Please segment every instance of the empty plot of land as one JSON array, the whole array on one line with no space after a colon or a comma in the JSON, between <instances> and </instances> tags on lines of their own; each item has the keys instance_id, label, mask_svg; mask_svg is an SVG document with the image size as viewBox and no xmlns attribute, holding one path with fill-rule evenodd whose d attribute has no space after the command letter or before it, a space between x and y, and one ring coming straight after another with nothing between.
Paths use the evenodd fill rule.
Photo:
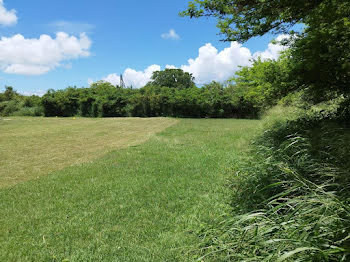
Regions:
<instances>
[{"instance_id":1,"label":"empty plot of land","mask_svg":"<svg viewBox=\"0 0 350 262\"><path fill-rule=\"evenodd\" d=\"M91 119L81 118L35 118L15 117L13 118L0 118L0 187L13 185L23 181L33 179L70 165L78 164L90 161L100 157L111 150L122 148L142 143L148 139L154 134L161 131L175 123L177 120L166 118L154 118L150 119L130 118Z\"/></svg>"}]
</instances>

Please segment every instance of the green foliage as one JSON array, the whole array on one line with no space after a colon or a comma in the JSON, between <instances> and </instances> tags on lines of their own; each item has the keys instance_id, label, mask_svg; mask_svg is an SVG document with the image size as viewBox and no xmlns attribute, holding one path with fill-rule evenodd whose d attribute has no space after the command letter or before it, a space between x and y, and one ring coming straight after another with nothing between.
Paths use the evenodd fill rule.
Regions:
<instances>
[{"instance_id":1,"label":"green foliage","mask_svg":"<svg viewBox=\"0 0 350 262\"><path fill-rule=\"evenodd\" d=\"M17 93L13 88L14 87L5 86L5 91L2 93L0 93L0 116L20 115L27 116L43 116L43 109L41 105L41 98L35 95L29 96L24 96Z\"/></svg>"},{"instance_id":2,"label":"green foliage","mask_svg":"<svg viewBox=\"0 0 350 262\"><path fill-rule=\"evenodd\" d=\"M291 72L288 55L286 54L277 60L264 60L258 59L253 61L253 65L241 68L241 70L237 72L235 77L230 82L234 82L238 89L242 89L242 99L260 109L260 111L277 104L279 100L287 95L291 90L295 89L295 85L290 79L290 70Z\"/></svg>"},{"instance_id":3,"label":"green foliage","mask_svg":"<svg viewBox=\"0 0 350 262\"><path fill-rule=\"evenodd\" d=\"M43 106L45 110L45 116L73 116L78 114L79 104L79 90L74 87L69 87L64 90L60 90L56 91L51 89L43 96L42 101Z\"/></svg>"},{"instance_id":4,"label":"green foliage","mask_svg":"<svg viewBox=\"0 0 350 262\"><path fill-rule=\"evenodd\" d=\"M141 89L121 88L102 81L94 83L90 88L70 88L56 91L50 90L42 97L42 103L46 116L71 116L78 115L86 117L125 117L129 116L142 117L153 117L162 116L203 118L201 117L224 118L257 118L262 108L254 99L248 99L245 93L249 90L248 86L244 86L238 87L232 84L226 87L222 83L213 82L200 88L195 86L191 75L178 69L167 69L161 72L155 72L153 76L153 81L149 83Z\"/></svg>"},{"instance_id":5,"label":"green foliage","mask_svg":"<svg viewBox=\"0 0 350 262\"><path fill-rule=\"evenodd\" d=\"M329 0L296 0L292 1L288 0L256 0L252 1L242 0L196 0L189 2L188 9L180 14L183 16L187 16L194 18L210 16L218 19L217 25L221 32L224 36L226 41L235 41L244 42L255 36L261 36L271 31L275 33L286 33L290 27L298 23L305 23L311 15L323 2L327 2Z\"/></svg>"},{"instance_id":6,"label":"green foliage","mask_svg":"<svg viewBox=\"0 0 350 262\"><path fill-rule=\"evenodd\" d=\"M162 71L157 71L153 73L152 77L152 81L147 84L151 85L165 87L180 89L194 88L195 84L194 82L194 78L191 74L180 69L166 69Z\"/></svg>"},{"instance_id":7,"label":"green foliage","mask_svg":"<svg viewBox=\"0 0 350 262\"><path fill-rule=\"evenodd\" d=\"M12 112L11 115L16 116L43 116L44 114L44 110L42 106L36 106L32 107L22 107L17 110Z\"/></svg>"},{"instance_id":8,"label":"green foliage","mask_svg":"<svg viewBox=\"0 0 350 262\"><path fill-rule=\"evenodd\" d=\"M18 93L14 91L13 87L9 86L5 86L5 91L2 95L1 100L4 101L8 101L12 100L17 97L18 97Z\"/></svg>"},{"instance_id":9,"label":"green foliage","mask_svg":"<svg viewBox=\"0 0 350 262\"><path fill-rule=\"evenodd\" d=\"M0 94L0 100L4 101L0 106L0 113L8 115L12 114L19 115L38 115L67 117L72 116L95 117L153 117L162 116L202 118L206 117L217 118L257 118L266 109L276 104L279 99L286 95L288 91L293 89L292 81L288 81L290 70L287 55L277 61L271 60L266 61L256 60L251 67L244 67L237 72L237 76L225 85L214 81L199 88L195 86L193 76L178 69L167 69L153 74L153 80L141 89L122 88L103 81L96 82L88 88L69 87L63 90L50 90L41 98L37 96L20 96L10 88L5 92ZM6 99L11 99L16 102L8 103Z\"/></svg>"},{"instance_id":10,"label":"green foliage","mask_svg":"<svg viewBox=\"0 0 350 262\"><path fill-rule=\"evenodd\" d=\"M283 106L286 107L295 107L307 109L311 105L305 101L305 97L306 95L304 90L300 90L302 91L297 91L291 92L289 93L278 102L278 104Z\"/></svg>"},{"instance_id":11,"label":"green foliage","mask_svg":"<svg viewBox=\"0 0 350 262\"><path fill-rule=\"evenodd\" d=\"M87 117L118 117L127 115L126 109L129 98L133 92L130 88L126 89L117 88L109 83L103 82L98 82L93 84L90 88L75 88L70 87L66 89L57 91L53 90L49 90L43 97L42 101L45 111L45 116L63 116L63 117L79 115Z\"/></svg>"},{"instance_id":12,"label":"green foliage","mask_svg":"<svg viewBox=\"0 0 350 262\"><path fill-rule=\"evenodd\" d=\"M192 17L211 16L218 19L217 25L227 41L238 41L243 42L255 36L261 36L268 32L279 33L287 33L288 29L297 23L305 24L305 30L301 33L290 32L290 38L282 41L282 44L289 44L291 51L289 61L290 67L289 76L295 83L295 88L307 90L304 98L313 103L324 101L349 93L350 73L350 22L349 18L350 4L349 0L298 0L294 1L284 0L259 0L255 1L237 0L195 0L190 2L188 9L181 14ZM259 99L259 95L254 95L255 99Z\"/></svg>"},{"instance_id":13,"label":"green foliage","mask_svg":"<svg viewBox=\"0 0 350 262\"><path fill-rule=\"evenodd\" d=\"M304 32L298 34L292 33L289 40L283 41L291 46L284 58L274 62L255 61L253 67L242 69L234 80L236 89L243 88L241 98L260 108L266 108L277 103L281 99L280 104L309 108L308 102L315 103L330 101L317 106L320 110L316 112L311 111L295 119L278 121L256 140L255 148L238 167L238 172L232 182L233 196L232 194L233 213L226 216L219 223L212 226L205 226L199 233L202 239L199 249L199 260L229 261L348 261L350 256L350 230L349 187L350 130L348 125L350 118L349 88L350 78L350 25L349 21L350 5L349 0L286 1L268 0L264 1L228 0L193 0L183 14L191 17L212 16L218 18L218 26L227 41L246 41L252 37L262 35L268 32L284 33L295 24L301 22L306 26Z\"/></svg>"},{"instance_id":14,"label":"green foliage","mask_svg":"<svg viewBox=\"0 0 350 262\"><path fill-rule=\"evenodd\" d=\"M348 261L350 254L349 244L350 228L349 190L350 180L348 176L350 168L347 160L350 156L349 152L350 130L347 123L339 120L344 118L339 113L340 107L336 110L325 110L307 113L300 117L289 120L278 121L256 139L254 149L238 165L238 171L232 179L232 198L233 214L228 214L220 223L204 227L199 233L202 239L199 253L205 260L216 261L226 260L237 261Z\"/></svg>"},{"instance_id":15,"label":"green foliage","mask_svg":"<svg viewBox=\"0 0 350 262\"><path fill-rule=\"evenodd\" d=\"M309 100L315 103L328 100L343 94L347 95L350 91L350 23L349 17L350 11L350 2L347 0L330 0L328 1L322 1L318 8L314 10L307 20L307 26L304 32L299 36L291 47L291 54L292 74L298 85L298 86L306 88Z\"/></svg>"},{"instance_id":16,"label":"green foliage","mask_svg":"<svg viewBox=\"0 0 350 262\"><path fill-rule=\"evenodd\" d=\"M2 116L8 116L12 115L12 114L20 109L20 107L18 101L14 100L10 100L12 101L8 101L0 102L0 111Z\"/></svg>"}]
</instances>

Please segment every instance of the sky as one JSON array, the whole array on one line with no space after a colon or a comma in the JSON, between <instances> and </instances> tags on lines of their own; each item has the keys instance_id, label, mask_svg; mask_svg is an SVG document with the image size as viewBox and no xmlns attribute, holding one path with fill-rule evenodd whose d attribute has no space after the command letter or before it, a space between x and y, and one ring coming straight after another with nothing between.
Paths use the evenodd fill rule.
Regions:
<instances>
[{"instance_id":1,"label":"sky","mask_svg":"<svg viewBox=\"0 0 350 262\"><path fill-rule=\"evenodd\" d=\"M15 90L23 94L43 94L49 89L62 89L69 86L88 87L92 82L102 80L110 82L115 85L119 83L119 75L122 74L127 85L139 88L146 84L154 71L170 68L180 68L193 74L198 85L202 85L214 81L224 81L231 77L240 66L251 65L251 59L258 57L276 59L283 47L269 42L275 38L280 39L286 36L267 35L254 38L243 44L219 41L224 37L218 35L219 31L213 18L192 19L180 17L178 13L186 9L189 0L136 0L132 1L110 0L97 1L93 0L33 0L29 1L19 0L0 0L0 92L6 86L13 86Z\"/></svg>"}]
</instances>

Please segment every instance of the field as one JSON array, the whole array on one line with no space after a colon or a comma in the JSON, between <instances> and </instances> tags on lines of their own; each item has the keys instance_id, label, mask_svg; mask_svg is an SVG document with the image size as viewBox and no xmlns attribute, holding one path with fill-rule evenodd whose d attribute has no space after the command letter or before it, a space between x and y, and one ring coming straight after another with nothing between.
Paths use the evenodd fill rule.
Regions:
<instances>
[{"instance_id":1,"label":"field","mask_svg":"<svg viewBox=\"0 0 350 262\"><path fill-rule=\"evenodd\" d=\"M188 119L75 119L14 118L8 121L1 120L0 133L1 161L0 218L0 261L193 261L191 250L198 241L196 232L205 223L215 219L227 209L228 197L225 186L235 164L239 160L249 141L256 131L259 121L252 120Z\"/></svg>"},{"instance_id":2,"label":"field","mask_svg":"<svg viewBox=\"0 0 350 262\"><path fill-rule=\"evenodd\" d=\"M142 119L137 118L123 119L53 118L20 118L0 118L0 187L9 186L41 176L50 172L58 170L68 166L88 162L98 158L112 150L123 148L139 144L145 141L157 132L161 131L176 122L176 120L164 118Z\"/></svg>"}]
</instances>

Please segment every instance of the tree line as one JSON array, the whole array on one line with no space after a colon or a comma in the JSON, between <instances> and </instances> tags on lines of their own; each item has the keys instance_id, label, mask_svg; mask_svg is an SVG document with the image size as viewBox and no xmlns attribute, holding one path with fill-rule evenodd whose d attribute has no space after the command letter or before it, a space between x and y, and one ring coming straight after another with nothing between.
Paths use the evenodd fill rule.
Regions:
<instances>
[{"instance_id":1,"label":"tree line","mask_svg":"<svg viewBox=\"0 0 350 262\"><path fill-rule=\"evenodd\" d=\"M89 88L83 88L69 87L62 90L48 90L44 97L32 96L23 96L14 91L12 87L6 87L6 91L0 94L0 114L4 116L13 115L43 115L49 117L55 116L66 117L72 116L93 117L156 117L160 116L169 117L218 118L257 118L262 110L276 103L285 93L280 88L281 84L275 85L283 81L286 58L281 58L277 61L271 60L263 61L259 59L254 62L252 67L243 67L235 77L224 83L214 82L197 88L192 75L179 69L170 69L154 72L151 81L145 86L139 89L125 88L115 86L108 82L101 81L93 83Z\"/></svg>"}]
</instances>

